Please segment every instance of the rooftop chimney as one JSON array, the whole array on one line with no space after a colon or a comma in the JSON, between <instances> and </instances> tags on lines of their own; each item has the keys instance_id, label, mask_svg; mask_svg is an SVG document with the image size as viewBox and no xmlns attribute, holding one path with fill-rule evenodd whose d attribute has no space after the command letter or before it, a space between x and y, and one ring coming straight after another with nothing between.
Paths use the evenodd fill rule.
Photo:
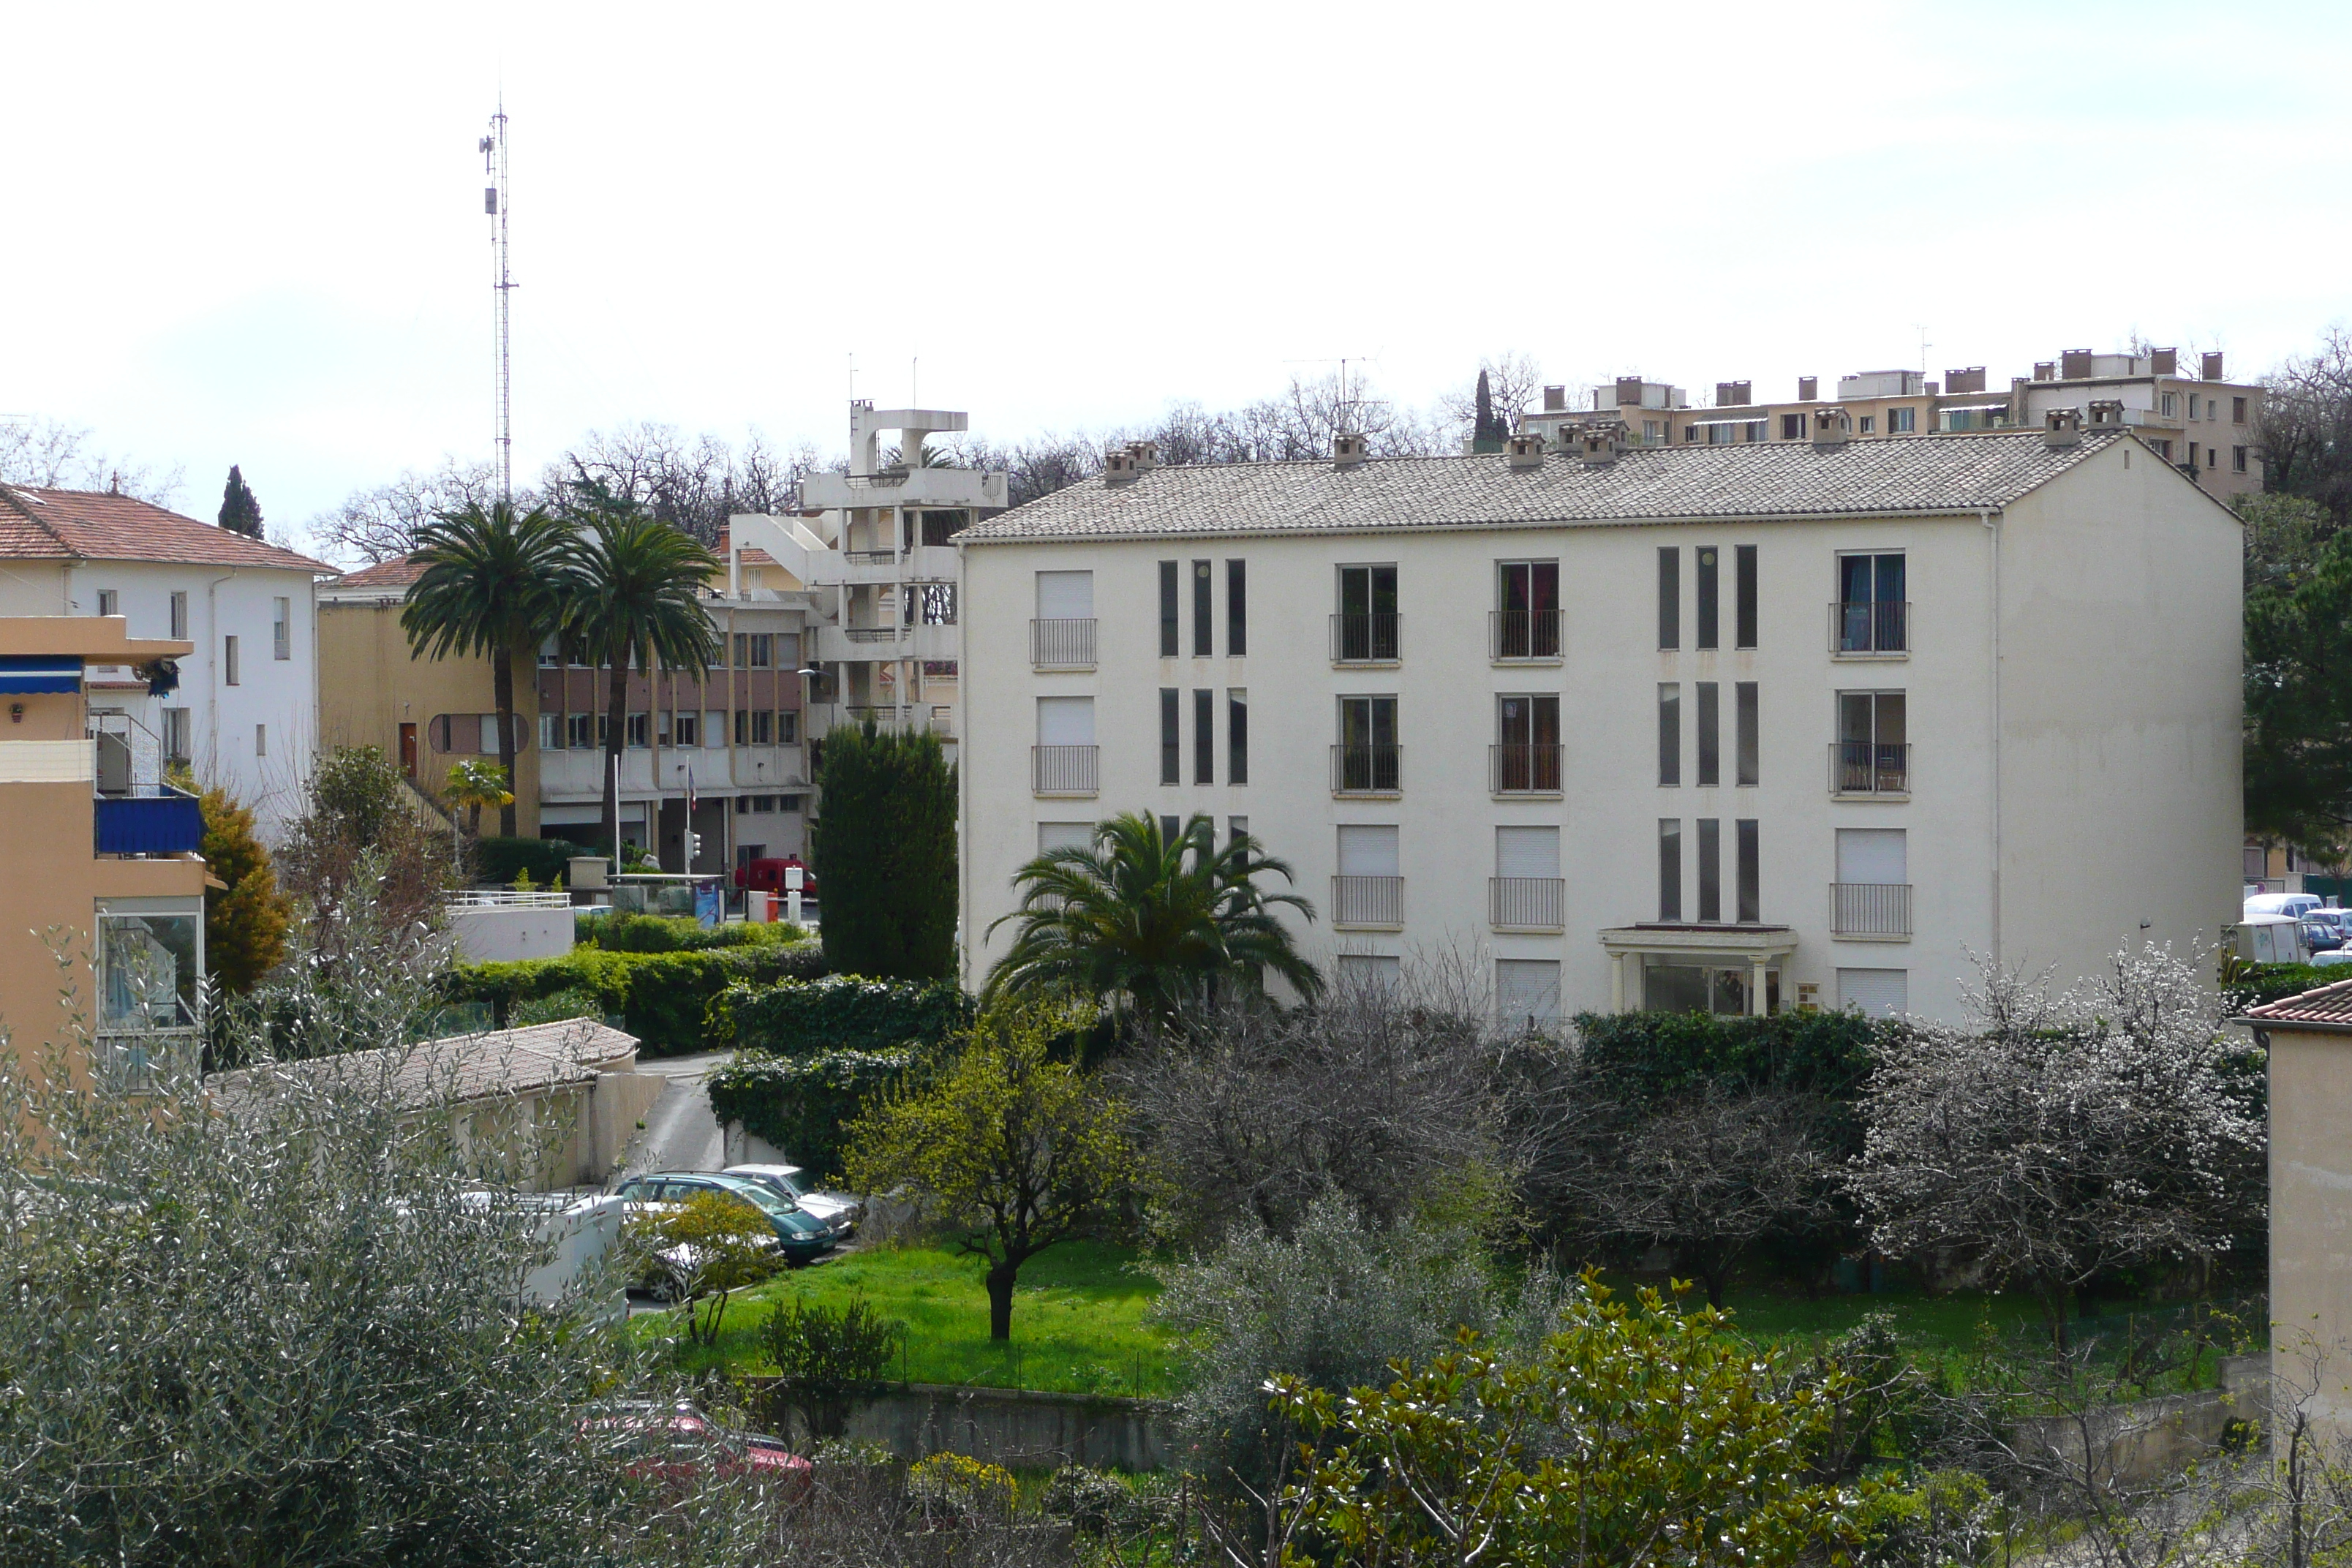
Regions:
<instances>
[{"instance_id":1,"label":"rooftop chimney","mask_svg":"<svg viewBox=\"0 0 2352 1568\"><path fill-rule=\"evenodd\" d=\"M1543 410L1548 413L1565 412L1567 407L1565 385L1546 385L1543 389Z\"/></svg>"},{"instance_id":2,"label":"rooftop chimney","mask_svg":"<svg viewBox=\"0 0 2352 1568\"><path fill-rule=\"evenodd\" d=\"M1819 381L1817 376L1800 376L1798 380L1797 400L1809 402L1817 400Z\"/></svg>"},{"instance_id":3,"label":"rooftop chimney","mask_svg":"<svg viewBox=\"0 0 2352 1568\"><path fill-rule=\"evenodd\" d=\"M2081 412L2074 407L2051 408L2045 412L2044 441L2046 447L2053 448L2071 447L2080 444L2081 437Z\"/></svg>"},{"instance_id":4,"label":"rooftop chimney","mask_svg":"<svg viewBox=\"0 0 2352 1568\"><path fill-rule=\"evenodd\" d=\"M1544 459L1544 442L1540 436L1532 432L1507 437L1506 447L1507 468L1514 471L1541 468Z\"/></svg>"},{"instance_id":5,"label":"rooftop chimney","mask_svg":"<svg viewBox=\"0 0 2352 1568\"><path fill-rule=\"evenodd\" d=\"M1643 381L1640 375L1616 377L1615 385L1616 403L1618 406L1640 405L1643 400Z\"/></svg>"},{"instance_id":6,"label":"rooftop chimney","mask_svg":"<svg viewBox=\"0 0 2352 1568\"><path fill-rule=\"evenodd\" d=\"M1103 474L1104 482L1108 486L1116 486L1130 483L1139 477L1139 471L1135 455L1130 449L1112 449L1106 454Z\"/></svg>"},{"instance_id":7,"label":"rooftop chimney","mask_svg":"<svg viewBox=\"0 0 2352 1568\"><path fill-rule=\"evenodd\" d=\"M2035 362L2033 368L2032 381L2046 382L2055 379L2055 362Z\"/></svg>"},{"instance_id":8,"label":"rooftop chimney","mask_svg":"<svg viewBox=\"0 0 2352 1568\"><path fill-rule=\"evenodd\" d=\"M1129 442L1126 449L1138 473L1147 472L1157 467L1157 447L1155 441L1144 439Z\"/></svg>"},{"instance_id":9,"label":"rooftop chimney","mask_svg":"<svg viewBox=\"0 0 2352 1568\"><path fill-rule=\"evenodd\" d=\"M1943 389L1948 395L1955 395L1983 393L1986 389L1986 368L1979 366L1947 370Z\"/></svg>"},{"instance_id":10,"label":"rooftop chimney","mask_svg":"<svg viewBox=\"0 0 2352 1568\"><path fill-rule=\"evenodd\" d=\"M1604 417L1581 420L1574 427L1578 452L1583 466L1589 469L1607 467L1614 463L1630 437L1630 426L1621 419Z\"/></svg>"},{"instance_id":11,"label":"rooftop chimney","mask_svg":"<svg viewBox=\"0 0 2352 1568\"><path fill-rule=\"evenodd\" d=\"M2088 404L2088 425L2093 427L2105 429L2120 428L2124 423L2124 403L2118 399L2091 400Z\"/></svg>"},{"instance_id":12,"label":"rooftop chimney","mask_svg":"<svg viewBox=\"0 0 2352 1568\"><path fill-rule=\"evenodd\" d=\"M1851 419L1844 407L1832 405L1817 409L1813 412L1811 433L1811 445L1821 449L1843 446L1851 433Z\"/></svg>"},{"instance_id":13,"label":"rooftop chimney","mask_svg":"<svg viewBox=\"0 0 2352 1568\"><path fill-rule=\"evenodd\" d=\"M2151 370L2152 374L2168 376L2178 374L2178 348L2162 348L2150 350Z\"/></svg>"},{"instance_id":14,"label":"rooftop chimney","mask_svg":"<svg viewBox=\"0 0 2352 1568\"><path fill-rule=\"evenodd\" d=\"M2202 353L2200 374L2206 381L2220 381L2224 379L2222 353L2210 352Z\"/></svg>"},{"instance_id":15,"label":"rooftop chimney","mask_svg":"<svg viewBox=\"0 0 2352 1568\"><path fill-rule=\"evenodd\" d=\"M2060 379L2068 380L2086 379L2093 374L2092 360L2093 356L2091 350L2069 350L2062 352L2060 358Z\"/></svg>"},{"instance_id":16,"label":"rooftop chimney","mask_svg":"<svg viewBox=\"0 0 2352 1568\"><path fill-rule=\"evenodd\" d=\"M1335 436L1333 455L1335 468L1348 470L1362 466L1368 459L1368 438L1360 433L1342 433Z\"/></svg>"},{"instance_id":17,"label":"rooftop chimney","mask_svg":"<svg viewBox=\"0 0 2352 1568\"><path fill-rule=\"evenodd\" d=\"M1717 405L1745 405L1751 402L1751 383L1746 381L1717 383L1716 388L1716 399Z\"/></svg>"}]
</instances>

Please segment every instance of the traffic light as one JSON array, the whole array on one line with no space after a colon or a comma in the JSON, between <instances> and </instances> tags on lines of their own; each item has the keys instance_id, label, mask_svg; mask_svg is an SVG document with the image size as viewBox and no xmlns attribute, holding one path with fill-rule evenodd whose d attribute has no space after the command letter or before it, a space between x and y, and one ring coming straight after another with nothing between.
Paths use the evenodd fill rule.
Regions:
<instances>
[{"instance_id":1,"label":"traffic light","mask_svg":"<svg viewBox=\"0 0 2352 1568\"><path fill-rule=\"evenodd\" d=\"M690 873L699 854L700 843L700 836L689 830L684 836L686 865L684 868Z\"/></svg>"}]
</instances>

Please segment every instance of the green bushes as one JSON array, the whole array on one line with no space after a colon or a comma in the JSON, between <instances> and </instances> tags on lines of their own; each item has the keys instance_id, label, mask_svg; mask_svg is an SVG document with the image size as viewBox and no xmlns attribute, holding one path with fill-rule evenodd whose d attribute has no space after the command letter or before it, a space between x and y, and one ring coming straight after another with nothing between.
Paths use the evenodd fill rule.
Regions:
<instances>
[{"instance_id":1,"label":"green bushes","mask_svg":"<svg viewBox=\"0 0 2352 1568\"><path fill-rule=\"evenodd\" d=\"M584 847L562 839L493 836L476 838L473 847L477 879L482 885L510 886L520 873L527 870L534 882L544 887L567 872L569 859L593 853Z\"/></svg>"},{"instance_id":2,"label":"green bushes","mask_svg":"<svg viewBox=\"0 0 2352 1568\"><path fill-rule=\"evenodd\" d=\"M582 914L575 916L575 942L612 952L644 953L699 951L748 946L788 946L806 942L805 930L788 923L733 922L709 928L686 916L653 916L623 911L600 914ZM795 979L814 979L825 973L820 946L811 942L789 975Z\"/></svg>"},{"instance_id":3,"label":"green bushes","mask_svg":"<svg viewBox=\"0 0 2352 1568\"><path fill-rule=\"evenodd\" d=\"M894 982L835 975L802 984L784 984L763 989L749 984L730 987L711 1006L710 1036L715 1042L787 1055L803 1055L822 1050L883 1051L912 1041L932 1047L973 1020L972 1000L950 982Z\"/></svg>"},{"instance_id":4,"label":"green bushes","mask_svg":"<svg viewBox=\"0 0 2352 1568\"><path fill-rule=\"evenodd\" d=\"M839 1174L845 1141L843 1131L887 1089L928 1063L928 1054L910 1046L876 1051L836 1049L803 1057L742 1056L710 1079L708 1093L719 1123L740 1122L751 1134L786 1152L804 1169L828 1180Z\"/></svg>"},{"instance_id":5,"label":"green bushes","mask_svg":"<svg viewBox=\"0 0 2352 1568\"><path fill-rule=\"evenodd\" d=\"M731 984L774 984L808 967L814 945L783 946L763 943L698 951L647 953L613 952L592 947L578 949L562 958L458 966L448 984L447 1001L488 1003L503 1025L512 1018L520 1004L569 991L593 997L599 1012L623 1014L625 1026L649 1056L688 1054L719 1044L706 1034L706 1016L712 1001Z\"/></svg>"},{"instance_id":6,"label":"green bushes","mask_svg":"<svg viewBox=\"0 0 2352 1568\"><path fill-rule=\"evenodd\" d=\"M1772 1090L1816 1094L1833 1100L1851 1101L1858 1096L1870 1069L1870 1043L1882 1025L1853 1011L1801 1013L1791 1011L1768 1017L1738 1017L1654 1012L1578 1016L1575 1022L1585 1062L1645 1098L1675 1099L1708 1084L1752 1091Z\"/></svg>"},{"instance_id":7,"label":"green bushes","mask_svg":"<svg viewBox=\"0 0 2352 1568\"><path fill-rule=\"evenodd\" d=\"M2221 990L2232 1014L2352 978L2352 967L2304 964L2245 964L2236 966Z\"/></svg>"}]
</instances>

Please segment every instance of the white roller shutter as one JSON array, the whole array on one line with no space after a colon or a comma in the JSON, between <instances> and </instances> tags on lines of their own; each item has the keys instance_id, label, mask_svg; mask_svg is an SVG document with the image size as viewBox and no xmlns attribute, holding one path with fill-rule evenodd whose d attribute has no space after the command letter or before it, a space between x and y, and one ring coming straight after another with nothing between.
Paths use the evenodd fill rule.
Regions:
<instances>
[{"instance_id":1,"label":"white roller shutter","mask_svg":"<svg viewBox=\"0 0 2352 1568\"><path fill-rule=\"evenodd\" d=\"M1871 1017L1886 1017L1907 1013L1907 970L1895 969L1839 968L1837 974L1839 1007L1855 1009Z\"/></svg>"},{"instance_id":2,"label":"white roller shutter","mask_svg":"<svg viewBox=\"0 0 2352 1568\"><path fill-rule=\"evenodd\" d=\"M1096 832L1096 825L1088 822L1044 822L1037 825L1038 852L1042 854L1066 847L1091 848Z\"/></svg>"},{"instance_id":3,"label":"white roller shutter","mask_svg":"<svg viewBox=\"0 0 2352 1568\"><path fill-rule=\"evenodd\" d=\"M1401 985L1401 961L1397 956L1357 954L1341 954L1338 960L1338 974L1343 989L1359 989L1394 993Z\"/></svg>"},{"instance_id":4,"label":"white roller shutter","mask_svg":"<svg viewBox=\"0 0 2352 1568\"><path fill-rule=\"evenodd\" d=\"M1091 619L1094 616L1091 571L1041 571L1036 574L1036 615L1038 619Z\"/></svg>"},{"instance_id":5,"label":"white roller shutter","mask_svg":"<svg viewBox=\"0 0 2352 1568\"><path fill-rule=\"evenodd\" d=\"M1560 1016L1560 964L1555 960L1496 960L1496 972L1498 1018L1505 1027L1522 1026L1531 1022L1538 1027L1557 1024Z\"/></svg>"},{"instance_id":6,"label":"white roller shutter","mask_svg":"<svg viewBox=\"0 0 2352 1568\"><path fill-rule=\"evenodd\" d=\"M1400 875L1399 831L1396 826L1343 826L1339 828L1339 869L1341 876L1396 877Z\"/></svg>"},{"instance_id":7,"label":"white roller shutter","mask_svg":"<svg viewBox=\"0 0 2352 1568\"><path fill-rule=\"evenodd\" d=\"M1556 879L1559 877L1559 834L1557 826L1498 826L1496 830L1496 876L1505 878Z\"/></svg>"},{"instance_id":8,"label":"white roller shutter","mask_svg":"<svg viewBox=\"0 0 2352 1568\"><path fill-rule=\"evenodd\" d=\"M1089 745L1096 744L1094 699L1089 696L1072 697L1042 697L1037 699L1038 745Z\"/></svg>"},{"instance_id":9,"label":"white roller shutter","mask_svg":"<svg viewBox=\"0 0 2352 1568\"><path fill-rule=\"evenodd\" d=\"M1836 880L1847 884L1898 885L1908 882L1906 834L1904 829L1837 829L1836 841Z\"/></svg>"}]
</instances>

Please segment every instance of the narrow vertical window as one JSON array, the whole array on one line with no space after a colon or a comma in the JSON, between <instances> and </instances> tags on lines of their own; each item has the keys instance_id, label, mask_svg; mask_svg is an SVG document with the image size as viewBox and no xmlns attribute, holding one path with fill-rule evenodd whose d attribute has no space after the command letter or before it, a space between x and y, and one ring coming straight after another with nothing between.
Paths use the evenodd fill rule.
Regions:
<instances>
[{"instance_id":1,"label":"narrow vertical window","mask_svg":"<svg viewBox=\"0 0 2352 1568\"><path fill-rule=\"evenodd\" d=\"M283 596L273 597L273 658L281 661L290 659L290 598Z\"/></svg>"},{"instance_id":2,"label":"narrow vertical window","mask_svg":"<svg viewBox=\"0 0 2352 1568\"><path fill-rule=\"evenodd\" d=\"M1193 693L1194 722L1194 783L1201 784L1212 784L1214 781L1214 691L1205 689L1196 689Z\"/></svg>"},{"instance_id":3,"label":"narrow vertical window","mask_svg":"<svg viewBox=\"0 0 2352 1568\"><path fill-rule=\"evenodd\" d=\"M1717 551L1715 547L1700 547L1696 553L1696 620L1694 646L1696 649L1711 650L1718 647L1718 590Z\"/></svg>"},{"instance_id":4,"label":"narrow vertical window","mask_svg":"<svg viewBox=\"0 0 2352 1568\"><path fill-rule=\"evenodd\" d=\"M1160 653L1162 658L1173 658L1179 656L1179 563L1172 561L1159 562Z\"/></svg>"},{"instance_id":5,"label":"narrow vertical window","mask_svg":"<svg viewBox=\"0 0 2352 1568\"><path fill-rule=\"evenodd\" d=\"M1736 784L1740 786L1755 786L1759 784L1759 703L1758 682L1736 683Z\"/></svg>"},{"instance_id":6,"label":"narrow vertical window","mask_svg":"<svg viewBox=\"0 0 2352 1568\"><path fill-rule=\"evenodd\" d=\"M1248 710L1247 692L1243 689L1229 689L1227 693L1228 724L1228 783L1236 786L1248 784Z\"/></svg>"},{"instance_id":7,"label":"narrow vertical window","mask_svg":"<svg viewBox=\"0 0 2352 1568\"><path fill-rule=\"evenodd\" d=\"M1659 920L1664 923L1678 922L1683 919L1680 819L1660 819L1658 847L1659 870Z\"/></svg>"},{"instance_id":8,"label":"narrow vertical window","mask_svg":"<svg viewBox=\"0 0 2352 1568\"><path fill-rule=\"evenodd\" d=\"M170 637L176 640L185 640L188 631L188 594L184 591L173 591L170 595Z\"/></svg>"},{"instance_id":9,"label":"narrow vertical window","mask_svg":"<svg viewBox=\"0 0 2352 1568\"><path fill-rule=\"evenodd\" d=\"M1680 601L1680 548L1668 546L1658 549L1658 647L1663 650L1678 649L1680 645L1679 614Z\"/></svg>"},{"instance_id":10,"label":"narrow vertical window","mask_svg":"<svg viewBox=\"0 0 2352 1568\"><path fill-rule=\"evenodd\" d=\"M255 756L259 757L268 757L268 746L266 724L257 723L255 730Z\"/></svg>"},{"instance_id":11,"label":"narrow vertical window","mask_svg":"<svg viewBox=\"0 0 2352 1568\"><path fill-rule=\"evenodd\" d=\"M1696 682L1696 784L1700 787L1717 787L1720 783L1719 710L1718 682Z\"/></svg>"},{"instance_id":12,"label":"narrow vertical window","mask_svg":"<svg viewBox=\"0 0 2352 1568\"><path fill-rule=\"evenodd\" d=\"M239 637L234 634L224 637L225 683L230 687L241 684L239 651Z\"/></svg>"},{"instance_id":13,"label":"narrow vertical window","mask_svg":"<svg viewBox=\"0 0 2352 1568\"><path fill-rule=\"evenodd\" d=\"M1755 819L1738 819L1736 824L1737 844L1737 921L1741 923L1759 923L1760 920L1759 821Z\"/></svg>"},{"instance_id":14,"label":"narrow vertical window","mask_svg":"<svg viewBox=\"0 0 2352 1568\"><path fill-rule=\"evenodd\" d=\"M1239 558L1226 561L1227 657L1244 657L1246 651L1246 563Z\"/></svg>"},{"instance_id":15,"label":"narrow vertical window","mask_svg":"<svg viewBox=\"0 0 2352 1568\"><path fill-rule=\"evenodd\" d=\"M119 606L119 591L110 589L100 589L97 595L97 615L102 617L117 616L121 614Z\"/></svg>"},{"instance_id":16,"label":"narrow vertical window","mask_svg":"<svg viewBox=\"0 0 2352 1568\"><path fill-rule=\"evenodd\" d=\"M1661 683L1658 688L1658 783L1663 787L1677 787L1680 783L1680 729L1679 708L1680 688L1678 683Z\"/></svg>"},{"instance_id":17,"label":"narrow vertical window","mask_svg":"<svg viewBox=\"0 0 2352 1568\"><path fill-rule=\"evenodd\" d=\"M1719 819L1696 820L1697 897L1696 918L1699 922L1714 923L1721 921L1720 855Z\"/></svg>"},{"instance_id":18,"label":"narrow vertical window","mask_svg":"<svg viewBox=\"0 0 2352 1568\"><path fill-rule=\"evenodd\" d=\"M1758 647L1759 594L1759 563L1758 547L1754 545L1736 546L1736 647L1749 650Z\"/></svg>"},{"instance_id":19,"label":"narrow vertical window","mask_svg":"<svg viewBox=\"0 0 2352 1568\"><path fill-rule=\"evenodd\" d=\"M1205 560L1192 562L1193 657L1212 658L1213 631L1212 562Z\"/></svg>"},{"instance_id":20,"label":"narrow vertical window","mask_svg":"<svg viewBox=\"0 0 2352 1568\"><path fill-rule=\"evenodd\" d=\"M1161 689L1160 695L1160 784L1181 784L1181 691L1177 689Z\"/></svg>"}]
</instances>

